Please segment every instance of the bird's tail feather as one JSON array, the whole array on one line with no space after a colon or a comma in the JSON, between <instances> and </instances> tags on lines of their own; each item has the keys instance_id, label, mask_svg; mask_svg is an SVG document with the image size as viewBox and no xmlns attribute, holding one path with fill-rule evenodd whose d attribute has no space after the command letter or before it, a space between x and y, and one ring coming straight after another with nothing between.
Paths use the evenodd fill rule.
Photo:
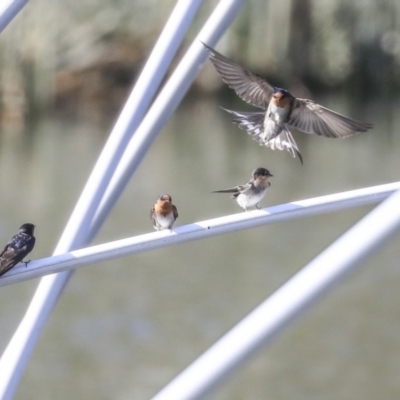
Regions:
<instances>
[{"instance_id":1,"label":"bird's tail feather","mask_svg":"<svg viewBox=\"0 0 400 400\"><path fill-rule=\"evenodd\" d=\"M238 189L236 188L230 188L232 189L228 189L220 190L213 191L210 193L237 193L238 191Z\"/></svg>"},{"instance_id":2,"label":"bird's tail feather","mask_svg":"<svg viewBox=\"0 0 400 400\"><path fill-rule=\"evenodd\" d=\"M265 145L269 147L273 150L276 148L280 150L287 150L292 156L294 158L298 155L301 164L303 164L303 160L296 143L291 133L285 124L282 132L276 137L265 142Z\"/></svg>"}]
</instances>

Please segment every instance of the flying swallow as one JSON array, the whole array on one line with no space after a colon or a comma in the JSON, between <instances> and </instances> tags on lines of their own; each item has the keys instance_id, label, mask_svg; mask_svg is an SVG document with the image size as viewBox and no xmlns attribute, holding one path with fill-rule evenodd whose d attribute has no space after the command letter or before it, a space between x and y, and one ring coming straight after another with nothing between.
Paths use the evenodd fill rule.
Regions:
<instances>
[{"instance_id":1,"label":"flying swallow","mask_svg":"<svg viewBox=\"0 0 400 400\"><path fill-rule=\"evenodd\" d=\"M12 268L17 264L22 261L27 254L31 252L35 244L35 237L33 236L35 225L28 223L24 223L20 228L17 234L12 237L10 241L9 241L0 255L0 276L4 274ZM25 264L29 263L28 260Z\"/></svg>"},{"instance_id":2,"label":"flying swallow","mask_svg":"<svg viewBox=\"0 0 400 400\"><path fill-rule=\"evenodd\" d=\"M322 106L311 100L293 97L286 89L271 86L266 80L230 60L207 45L202 43L210 53L210 60L225 83L234 90L241 99L254 106L265 110L261 112L240 112L225 110L237 117L232 121L245 130L259 143L272 149L287 150L295 158L297 153L302 163L301 155L288 127L292 127L306 133L315 134L330 138L344 138L372 128L372 124L354 120Z\"/></svg>"},{"instance_id":3,"label":"flying swallow","mask_svg":"<svg viewBox=\"0 0 400 400\"><path fill-rule=\"evenodd\" d=\"M154 206L150 211L150 218L152 221L153 225L156 230L172 229L173 225L175 221L178 217L178 212L176 207L172 204L172 200L171 196L167 194L162 194L164 195L159 196Z\"/></svg>"},{"instance_id":4,"label":"flying swallow","mask_svg":"<svg viewBox=\"0 0 400 400\"><path fill-rule=\"evenodd\" d=\"M273 176L267 169L260 167L253 171L252 176L248 183L228 189L222 190L213 191L212 193L233 193L232 198L236 199L236 200L240 207L247 211L250 208L254 206L259 210L259 204L265 195L267 190L270 186L269 177Z\"/></svg>"}]
</instances>

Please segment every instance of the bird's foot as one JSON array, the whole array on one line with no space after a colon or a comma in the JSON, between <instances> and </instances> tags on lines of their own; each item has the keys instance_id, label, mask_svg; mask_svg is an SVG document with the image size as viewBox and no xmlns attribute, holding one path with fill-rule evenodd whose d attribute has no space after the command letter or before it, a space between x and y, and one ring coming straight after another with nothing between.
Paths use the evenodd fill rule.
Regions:
<instances>
[{"instance_id":1,"label":"bird's foot","mask_svg":"<svg viewBox=\"0 0 400 400\"><path fill-rule=\"evenodd\" d=\"M29 266L27 265L32 261L30 260L26 261L23 261L21 262L25 264L25 267Z\"/></svg>"}]
</instances>

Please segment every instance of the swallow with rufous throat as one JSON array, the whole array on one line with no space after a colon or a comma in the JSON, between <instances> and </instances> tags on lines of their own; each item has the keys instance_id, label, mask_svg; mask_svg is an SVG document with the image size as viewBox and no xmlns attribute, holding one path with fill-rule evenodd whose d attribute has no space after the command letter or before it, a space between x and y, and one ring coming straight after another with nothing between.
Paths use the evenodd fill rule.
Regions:
<instances>
[{"instance_id":1,"label":"swallow with rufous throat","mask_svg":"<svg viewBox=\"0 0 400 400\"><path fill-rule=\"evenodd\" d=\"M372 128L372 124L355 120L320 105L312 100L297 98L284 89L272 86L264 79L230 60L207 45L203 44L210 54L210 60L225 83L236 92L240 98L250 104L263 110L262 112L241 112L225 110L237 117L232 121L245 130L260 144L275 149L286 150L294 157L298 155L302 164L302 157L288 127L292 127L306 133L315 134L329 138L345 138L360 132L364 132Z\"/></svg>"},{"instance_id":2,"label":"swallow with rufous throat","mask_svg":"<svg viewBox=\"0 0 400 400\"><path fill-rule=\"evenodd\" d=\"M28 223L24 223L20 228L17 234L13 236L4 248L0 255L0 276L4 274L20 262L24 262L23 260L27 254L31 252L35 244L35 237L33 236L35 225ZM24 263L27 265L30 261L30 260Z\"/></svg>"},{"instance_id":3,"label":"swallow with rufous throat","mask_svg":"<svg viewBox=\"0 0 400 400\"><path fill-rule=\"evenodd\" d=\"M166 229L172 229L173 225L175 221L178 217L178 212L176 206L172 204L172 200L171 196L167 194L162 194L164 195L159 196L155 204L150 211L150 218L152 221L154 228L159 231Z\"/></svg>"},{"instance_id":4,"label":"swallow with rufous throat","mask_svg":"<svg viewBox=\"0 0 400 400\"><path fill-rule=\"evenodd\" d=\"M228 189L214 191L211 193L233 193L232 198L236 199L237 203L246 211L250 208L254 206L259 210L259 204L264 197L268 188L269 188L271 184L268 179L273 176L266 168L259 167L253 171L252 176L248 183L241 185Z\"/></svg>"}]
</instances>

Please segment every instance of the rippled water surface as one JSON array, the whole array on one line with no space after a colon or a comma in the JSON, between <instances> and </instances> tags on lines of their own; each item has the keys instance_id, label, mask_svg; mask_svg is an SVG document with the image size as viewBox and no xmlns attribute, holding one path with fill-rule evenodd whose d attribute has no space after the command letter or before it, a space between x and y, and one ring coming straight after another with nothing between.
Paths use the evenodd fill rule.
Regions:
<instances>
[{"instance_id":1,"label":"rippled water surface","mask_svg":"<svg viewBox=\"0 0 400 400\"><path fill-rule=\"evenodd\" d=\"M370 206L346 211L285 222L141 254L87 267L75 273L44 329L18 389L16 398L65 399L148 399L200 354L370 210ZM255 167L265 166L273 173L272 186L262 205L267 206L399 180L400 161L399 104L395 101L390 108L365 103L358 108L349 107L339 98L315 99L331 108L374 123L375 130L344 140L333 140L295 133L304 161L304 167L288 154L259 147L244 133L231 124L217 103L209 100L183 104L150 149L95 241L101 243L152 231L148 212L159 193L170 193L179 211L178 225L238 212L240 208L227 196L209 193L214 190L246 182ZM332 399L373 400L380 398L398 400L400 392L400 323L399 256L397 235L388 245L321 301L209 397L213 399ZM2 191L0 198L0 240L5 243L22 222L36 223L37 245L31 256L35 259L51 255L111 127L73 121L48 120L41 122L23 136L3 134L0 140L0 180ZM0 344L4 348L23 315L39 281L30 281L1 289Z\"/></svg>"}]
</instances>

